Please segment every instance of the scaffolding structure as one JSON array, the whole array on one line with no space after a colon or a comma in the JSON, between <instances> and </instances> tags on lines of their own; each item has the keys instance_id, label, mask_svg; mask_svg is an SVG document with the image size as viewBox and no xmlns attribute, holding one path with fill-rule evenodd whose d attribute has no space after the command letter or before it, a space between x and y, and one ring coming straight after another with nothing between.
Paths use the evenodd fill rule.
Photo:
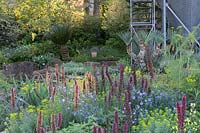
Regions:
<instances>
[{"instance_id":1,"label":"scaffolding structure","mask_svg":"<svg viewBox=\"0 0 200 133\"><path fill-rule=\"evenodd\" d=\"M140 39L137 33L138 31L143 30L150 32L155 31L156 19L156 12L155 7L156 1L154 0L130 0L130 29L131 37L133 38L134 34L135 35L139 43ZM131 41L131 53L133 52L132 47L133 49L132 43ZM132 63L132 56L131 58L131 65Z\"/></svg>"},{"instance_id":2,"label":"scaffolding structure","mask_svg":"<svg viewBox=\"0 0 200 133\"><path fill-rule=\"evenodd\" d=\"M167 33L167 26L166 28L167 21L167 17L168 13L171 13L172 15L179 23L185 30L187 33L191 33L190 29L184 23L182 19L181 21L181 17L178 16L170 5L169 5L167 0L130 0L130 32L132 39L134 35L135 35L138 40L139 41L140 41L140 37L139 39L137 32L141 30L145 30L149 32L150 34L150 32L155 30L156 20L156 12L155 8L156 6L156 2L161 3L162 3L162 12L163 10L162 17L162 29L164 41L163 42L163 47L166 47ZM197 43L198 48L200 48L200 44L196 38L195 41L196 45ZM133 52L133 45L131 42L131 52ZM131 65L132 63L132 56L131 58ZM200 26L200 23L197 25Z\"/></svg>"}]
</instances>

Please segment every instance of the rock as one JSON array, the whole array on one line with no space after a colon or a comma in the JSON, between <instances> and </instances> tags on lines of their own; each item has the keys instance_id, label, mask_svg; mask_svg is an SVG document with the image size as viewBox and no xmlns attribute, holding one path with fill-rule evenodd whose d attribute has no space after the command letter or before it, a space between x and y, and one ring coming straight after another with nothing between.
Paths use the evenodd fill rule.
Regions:
<instances>
[{"instance_id":1,"label":"rock","mask_svg":"<svg viewBox=\"0 0 200 133\"><path fill-rule=\"evenodd\" d=\"M16 78L20 78L21 75L23 79L24 78L26 77L24 76L28 76L30 79L32 76L33 71L37 70L36 64L32 62L28 61L23 61L25 62L20 62L8 64L3 65L3 72L6 76L7 77L14 76Z\"/></svg>"}]
</instances>

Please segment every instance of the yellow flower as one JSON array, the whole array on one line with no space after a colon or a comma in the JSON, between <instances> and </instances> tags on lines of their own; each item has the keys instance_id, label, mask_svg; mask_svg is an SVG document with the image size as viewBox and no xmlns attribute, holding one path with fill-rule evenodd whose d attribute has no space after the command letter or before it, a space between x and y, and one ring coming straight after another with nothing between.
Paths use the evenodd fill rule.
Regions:
<instances>
[{"instance_id":1,"label":"yellow flower","mask_svg":"<svg viewBox=\"0 0 200 133\"><path fill-rule=\"evenodd\" d=\"M141 76L141 72L142 71L138 70L136 71L136 75L140 77Z\"/></svg>"},{"instance_id":2,"label":"yellow flower","mask_svg":"<svg viewBox=\"0 0 200 133\"><path fill-rule=\"evenodd\" d=\"M129 67L128 72L131 73L132 71L131 67L130 69Z\"/></svg>"},{"instance_id":3,"label":"yellow flower","mask_svg":"<svg viewBox=\"0 0 200 133\"><path fill-rule=\"evenodd\" d=\"M194 103L190 103L190 106L193 108L195 108L196 104Z\"/></svg>"},{"instance_id":4,"label":"yellow flower","mask_svg":"<svg viewBox=\"0 0 200 133\"><path fill-rule=\"evenodd\" d=\"M10 119L16 119L17 117L17 113L11 113L10 115Z\"/></svg>"},{"instance_id":5,"label":"yellow flower","mask_svg":"<svg viewBox=\"0 0 200 133\"><path fill-rule=\"evenodd\" d=\"M48 104L49 102L49 100L48 99L44 99L40 102L42 102L42 104Z\"/></svg>"},{"instance_id":6,"label":"yellow flower","mask_svg":"<svg viewBox=\"0 0 200 133\"><path fill-rule=\"evenodd\" d=\"M32 41L34 41L37 35L37 34L32 32L31 34L32 38Z\"/></svg>"},{"instance_id":7,"label":"yellow flower","mask_svg":"<svg viewBox=\"0 0 200 133\"><path fill-rule=\"evenodd\" d=\"M187 77L186 80L188 83L193 83L197 81L192 77Z\"/></svg>"},{"instance_id":8,"label":"yellow flower","mask_svg":"<svg viewBox=\"0 0 200 133\"><path fill-rule=\"evenodd\" d=\"M32 105L29 105L27 111L27 112L31 113L36 111L36 107Z\"/></svg>"},{"instance_id":9,"label":"yellow flower","mask_svg":"<svg viewBox=\"0 0 200 133\"><path fill-rule=\"evenodd\" d=\"M24 94L28 93L29 89L28 86L25 86L21 88L21 90Z\"/></svg>"},{"instance_id":10,"label":"yellow flower","mask_svg":"<svg viewBox=\"0 0 200 133\"><path fill-rule=\"evenodd\" d=\"M129 70L129 67L127 65L124 70L126 72L130 71Z\"/></svg>"}]
</instances>

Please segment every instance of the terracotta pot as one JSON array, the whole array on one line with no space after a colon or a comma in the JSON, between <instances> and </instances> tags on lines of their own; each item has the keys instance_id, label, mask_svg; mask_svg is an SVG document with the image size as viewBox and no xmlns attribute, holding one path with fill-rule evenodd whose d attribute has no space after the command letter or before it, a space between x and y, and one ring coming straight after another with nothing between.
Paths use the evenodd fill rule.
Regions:
<instances>
[{"instance_id":1,"label":"terracotta pot","mask_svg":"<svg viewBox=\"0 0 200 133\"><path fill-rule=\"evenodd\" d=\"M97 52L95 51L96 52L91 52L91 56L94 58L97 57Z\"/></svg>"}]
</instances>

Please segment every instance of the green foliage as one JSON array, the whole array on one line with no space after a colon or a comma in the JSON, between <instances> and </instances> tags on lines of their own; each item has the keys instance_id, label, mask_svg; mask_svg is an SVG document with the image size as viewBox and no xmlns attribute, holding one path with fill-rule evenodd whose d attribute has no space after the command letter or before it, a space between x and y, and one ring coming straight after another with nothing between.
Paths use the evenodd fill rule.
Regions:
<instances>
[{"instance_id":1,"label":"green foliage","mask_svg":"<svg viewBox=\"0 0 200 133\"><path fill-rule=\"evenodd\" d=\"M125 53L126 47L120 39L115 37L111 37L107 39L105 43L105 44L107 47L111 47L121 50L123 53L124 51Z\"/></svg>"},{"instance_id":2,"label":"green foliage","mask_svg":"<svg viewBox=\"0 0 200 133\"><path fill-rule=\"evenodd\" d=\"M52 53L45 53L47 54L36 56L35 56L32 58L33 62L37 64L37 68L42 69L47 65L51 66L55 65L54 62L55 64L54 59L54 54Z\"/></svg>"},{"instance_id":3,"label":"green foliage","mask_svg":"<svg viewBox=\"0 0 200 133\"><path fill-rule=\"evenodd\" d=\"M6 94L7 93L8 93L10 89L13 85L6 77L1 71L0 73L0 94L2 92Z\"/></svg>"},{"instance_id":4,"label":"green foliage","mask_svg":"<svg viewBox=\"0 0 200 133\"><path fill-rule=\"evenodd\" d=\"M96 120L94 117L90 117L87 123L80 123L70 122L70 126L69 124L68 128L64 128L61 130L57 132L59 133L87 133L92 132L93 125L95 124Z\"/></svg>"},{"instance_id":5,"label":"green foliage","mask_svg":"<svg viewBox=\"0 0 200 133\"><path fill-rule=\"evenodd\" d=\"M106 46L99 48L98 52L97 53L97 57L92 57L91 55L91 51L89 50L85 50L87 49L80 51L80 54L75 56L76 57L74 57L71 59L76 62L80 62L95 61L93 62L97 61L95 62L108 61L116 61L120 59L120 57L124 57L125 55L122 51L116 48L114 48L111 46L106 45Z\"/></svg>"},{"instance_id":6,"label":"green foliage","mask_svg":"<svg viewBox=\"0 0 200 133\"><path fill-rule=\"evenodd\" d=\"M27 45L20 45L16 47L10 48L6 48L2 49L2 61L6 62L7 60L15 62L20 61L29 60L29 61L33 59L31 58L39 55L42 55L46 53L51 52L56 53L57 49L53 47L56 47L49 41L41 41L40 43L34 42Z\"/></svg>"},{"instance_id":7,"label":"green foliage","mask_svg":"<svg viewBox=\"0 0 200 133\"><path fill-rule=\"evenodd\" d=\"M29 82L24 83L22 87L19 89L19 93L20 97L23 97L23 100L26 101L26 104L37 106L41 104L41 101L48 96L48 95L47 91L48 93L47 86L43 83L38 83L35 81L34 80L34 84L32 80L27 81Z\"/></svg>"},{"instance_id":8,"label":"green foliage","mask_svg":"<svg viewBox=\"0 0 200 133\"><path fill-rule=\"evenodd\" d=\"M14 14L16 18L17 22L21 24L22 28L31 32L43 32L48 31L49 26L54 23L62 23L66 22L76 24L80 23L83 18L83 12L79 10L76 9L78 8L74 5L71 5L70 7L70 1L65 2L63 1L59 1L51 0L53 1L43 0L32 0L26 1L20 0L16 2L16 6L14 6L13 11Z\"/></svg>"},{"instance_id":9,"label":"green foliage","mask_svg":"<svg viewBox=\"0 0 200 133\"><path fill-rule=\"evenodd\" d=\"M102 24L102 28L106 30L110 34L115 34L121 31L126 31L128 29L129 21L129 13L128 2L125 0L108 0L104 2L101 7L101 12Z\"/></svg>"},{"instance_id":10,"label":"green foliage","mask_svg":"<svg viewBox=\"0 0 200 133\"><path fill-rule=\"evenodd\" d=\"M71 38L72 30L71 26L67 24L57 24L59 25L55 25L51 27L49 32L47 36L48 36L49 39L53 42L58 45L63 45L67 43L70 39Z\"/></svg>"},{"instance_id":11,"label":"green foliage","mask_svg":"<svg viewBox=\"0 0 200 133\"><path fill-rule=\"evenodd\" d=\"M8 58L6 57L5 56L2 52L1 50L0 52L0 66L1 66L6 63L8 62Z\"/></svg>"},{"instance_id":12,"label":"green foliage","mask_svg":"<svg viewBox=\"0 0 200 133\"><path fill-rule=\"evenodd\" d=\"M139 119L139 124L135 126L131 126L133 127L131 128L137 132L150 133L154 132L155 133L161 133L177 132L178 129L177 124L176 115L172 113L172 110L167 108L165 110L161 110L157 109L152 111L145 116L143 116L140 118Z\"/></svg>"},{"instance_id":13,"label":"green foliage","mask_svg":"<svg viewBox=\"0 0 200 133\"><path fill-rule=\"evenodd\" d=\"M17 31L19 27L18 26L16 22L15 23L14 19L9 16L4 15L0 14L0 32L1 30L0 35L0 47L6 46L10 46L15 45L15 44L17 40L18 35L19 35L18 31Z\"/></svg>"},{"instance_id":14,"label":"green foliage","mask_svg":"<svg viewBox=\"0 0 200 133\"><path fill-rule=\"evenodd\" d=\"M0 131L3 131L6 126L7 125L4 125L5 120L6 122L6 118L10 112L9 101L6 100L9 99L9 96L8 96L10 88L13 87L13 84L10 82L9 81L1 71L0 73L0 117L1 115L0 122Z\"/></svg>"},{"instance_id":15,"label":"green foliage","mask_svg":"<svg viewBox=\"0 0 200 133\"><path fill-rule=\"evenodd\" d=\"M128 47L130 47L131 46L131 42L132 42L132 49L134 54L137 55L138 55L140 51L139 44L140 43L134 43L135 41L136 40L132 39L132 37L130 33L131 32L126 32L122 33L123 32L119 33L118 34L118 35L123 41L126 45Z\"/></svg>"},{"instance_id":16,"label":"green foliage","mask_svg":"<svg viewBox=\"0 0 200 133\"><path fill-rule=\"evenodd\" d=\"M67 74L68 75L73 75L71 74L76 75L83 75L88 71L92 71L92 66L86 66L86 65L82 63L68 62L69 63L64 63L63 65L65 69L65 71Z\"/></svg>"},{"instance_id":17,"label":"green foliage","mask_svg":"<svg viewBox=\"0 0 200 133\"><path fill-rule=\"evenodd\" d=\"M137 43L138 44L140 44L142 42L146 45L151 45L149 44L155 43L156 45L162 43L163 41L163 36L161 32L157 30L155 31L151 31L150 33L143 31L138 32L138 36L135 35L133 38Z\"/></svg>"},{"instance_id":18,"label":"green foliage","mask_svg":"<svg viewBox=\"0 0 200 133\"><path fill-rule=\"evenodd\" d=\"M185 129L186 131L195 132L200 132L200 126L199 128L200 120L200 112L197 110L196 105L195 103L190 103L190 109L187 113L187 117L185 119Z\"/></svg>"},{"instance_id":19,"label":"green foliage","mask_svg":"<svg viewBox=\"0 0 200 133\"><path fill-rule=\"evenodd\" d=\"M180 89L185 92L190 91L197 87L198 86L196 80L198 81L199 74L198 69L199 71L199 62L197 62L195 53L193 47L194 45L189 41L192 35L188 35L184 36L177 32L173 31L172 31L170 35L171 43L165 50L165 53L160 63L160 67L164 69L165 74L160 75L157 81L156 82L161 85L157 85L161 87L162 85L169 88ZM196 81L192 83L193 86L189 86L192 85L188 81L189 77Z\"/></svg>"}]
</instances>

